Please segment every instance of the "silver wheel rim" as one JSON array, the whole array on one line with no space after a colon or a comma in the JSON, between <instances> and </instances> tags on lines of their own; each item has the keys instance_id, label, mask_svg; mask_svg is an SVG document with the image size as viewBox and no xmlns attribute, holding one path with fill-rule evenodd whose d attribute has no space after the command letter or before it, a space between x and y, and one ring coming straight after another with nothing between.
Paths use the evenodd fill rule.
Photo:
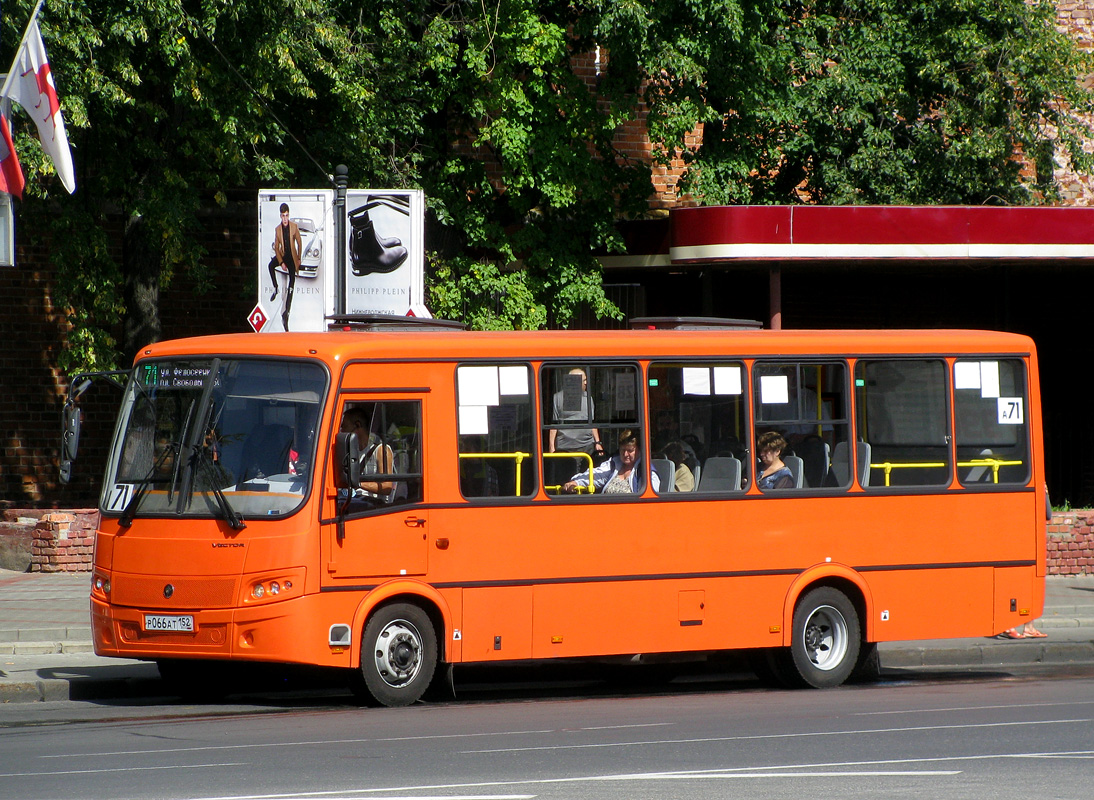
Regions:
<instances>
[{"instance_id":1,"label":"silver wheel rim","mask_svg":"<svg viewBox=\"0 0 1094 800\"><path fill-rule=\"evenodd\" d=\"M376 639L374 654L374 662L378 675L388 685L394 688L404 687L413 681L421 669L423 647L421 635L415 626L406 620L399 619L389 622L380 632Z\"/></svg>"},{"instance_id":2,"label":"silver wheel rim","mask_svg":"<svg viewBox=\"0 0 1094 800\"><path fill-rule=\"evenodd\" d=\"M814 610L806 621L802 634L804 651L814 667L822 671L828 671L838 668L843 662L848 649L848 628L846 620L840 611L830 605L823 605Z\"/></svg>"}]
</instances>

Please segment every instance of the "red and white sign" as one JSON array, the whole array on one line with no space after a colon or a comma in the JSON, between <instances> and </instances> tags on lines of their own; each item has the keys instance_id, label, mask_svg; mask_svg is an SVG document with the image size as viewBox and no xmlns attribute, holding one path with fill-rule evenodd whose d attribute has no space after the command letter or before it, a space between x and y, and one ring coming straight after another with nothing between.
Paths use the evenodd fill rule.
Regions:
<instances>
[{"instance_id":1,"label":"red and white sign","mask_svg":"<svg viewBox=\"0 0 1094 800\"><path fill-rule=\"evenodd\" d=\"M255 331L260 333L268 320L267 316L261 305L258 303L248 317L248 321Z\"/></svg>"}]
</instances>

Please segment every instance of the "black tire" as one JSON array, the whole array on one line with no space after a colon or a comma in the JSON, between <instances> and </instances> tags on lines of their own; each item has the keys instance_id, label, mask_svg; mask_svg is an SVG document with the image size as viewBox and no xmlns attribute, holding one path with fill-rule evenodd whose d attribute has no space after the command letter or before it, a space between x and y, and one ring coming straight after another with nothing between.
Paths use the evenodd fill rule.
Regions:
<instances>
[{"instance_id":1,"label":"black tire","mask_svg":"<svg viewBox=\"0 0 1094 800\"><path fill-rule=\"evenodd\" d=\"M421 698L431 683L437 664L437 638L432 624L426 613L417 606L401 602L382 607L373 613L365 627L362 642L360 671L367 697L379 705L397 707L410 705Z\"/></svg>"},{"instance_id":2,"label":"black tire","mask_svg":"<svg viewBox=\"0 0 1094 800\"><path fill-rule=\"evenodd\" d=\"M843 593L831 587L819 587L805 594L797 604L793 619L793 633L788 664L792 669L791 678L803 685L815 688L828 688L838 686L845 682L857 665L861 643L860 623L855 607Z\"/></svg>"},{"instance_id":3,"label":"black tire","mask_svg":"<svg viewBox=\"0 0 1094 800\"><path fill-rule=\"evenodd\" d=\"M881 668L877 642L864 642L861 646L856 665L848 681L856 683L871 683L879 681L881 677Z\"/></svg>"}]
</instances>

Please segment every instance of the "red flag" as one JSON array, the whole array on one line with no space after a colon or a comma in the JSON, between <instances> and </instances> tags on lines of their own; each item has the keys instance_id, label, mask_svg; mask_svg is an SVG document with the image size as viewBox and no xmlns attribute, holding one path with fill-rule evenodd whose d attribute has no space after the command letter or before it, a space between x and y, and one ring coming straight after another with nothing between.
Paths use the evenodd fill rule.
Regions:
<instances>
[{"instance_id":1,"label":"red flag","mask_svg":"<svg viewBox=\"0 0 1094 800\"><path fill-rule=\"evenodd\" d=\"M14 147L6 114L0 111L0 190L21 198L25 183L21 167Z\"/></svg>"},{"instance_id":2,"label":"red flag","mask_svg":"<svg viewBox=\"0 0 1094 800\"><path fill-rule=\"evenodd\" d=\"M46 52L36 20L32 20L23 39L11 71L9 97L23 107L36 123L43 148L53 161L57 173L65 187L71 193L75 191L75 181L72 157Z\"/></svg>"}]
</instances>

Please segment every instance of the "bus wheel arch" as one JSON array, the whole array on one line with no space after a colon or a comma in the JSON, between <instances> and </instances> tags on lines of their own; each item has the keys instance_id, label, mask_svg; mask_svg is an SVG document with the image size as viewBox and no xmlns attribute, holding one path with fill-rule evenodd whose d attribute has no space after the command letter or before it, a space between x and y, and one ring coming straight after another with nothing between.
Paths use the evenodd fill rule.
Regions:
<instances>
[{"instance_id":1,"label":"bus wheel arch","mask_svg":"<svg viewBox=\"0 0 1094 800\"><path fill-rule=\"evenodd\" d=\"M453 626L449 609L444 599L432 586L405 581L394 581L375 588L364 597L355 611L352 625L359 638L363 632L370 617L383 606L393 603L407 603L416 605L428 616L436 634L438 643L438 661L448 661L447 633ZM362 639L356 638L354 657L359 659Z\"/></svg>"},{"instance_id":2,"label":"bus wheel arch","mask_svg":"<svg viewBox=\"0 0 1094 800\"><path fill-rule=\"evenodd\" d=\"M809 592L821 586L828 586L841 592L852 602L859 619L860 629L863 640L868 641L872 639L871 610L873 605L869 587L857 572L841 565L825 565L825 571L811 571L801 574L788 590L783 613L783 644L789 646L791 641L794 613L801 599Z\"/></svg>"}]
</instances>

